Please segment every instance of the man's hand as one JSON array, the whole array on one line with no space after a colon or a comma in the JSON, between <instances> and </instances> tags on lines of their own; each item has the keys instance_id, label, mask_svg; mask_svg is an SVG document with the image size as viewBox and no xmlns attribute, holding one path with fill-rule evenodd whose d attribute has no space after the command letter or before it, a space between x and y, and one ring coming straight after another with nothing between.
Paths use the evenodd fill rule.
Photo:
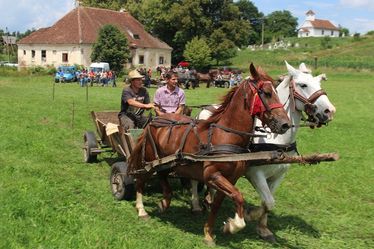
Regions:
<instances>
[{"instance_id":1,"label":"man's hand","mask_svg":"<svg viewBox=\"0 0 374 249\"><path fill-rule=\"evenodd\" d=\"M143 108L148 110L149 109L153 109L155 107L154 104L155 103L147 103L149 104L144 104L144 107Z\"/></svg>"}]
</instances>

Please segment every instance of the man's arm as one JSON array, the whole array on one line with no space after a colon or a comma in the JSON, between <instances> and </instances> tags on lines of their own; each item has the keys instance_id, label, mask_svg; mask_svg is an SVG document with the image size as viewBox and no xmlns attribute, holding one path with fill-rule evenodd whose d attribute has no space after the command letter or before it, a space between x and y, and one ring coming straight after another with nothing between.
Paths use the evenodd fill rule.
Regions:
<instances>
[{"instance_id":1,"label":"man's arm","mask_svg":"<svg viewBox=\"0 0 374 249\"><path fill-rule=\"evenodd\" d=\"M127 102L129 105L139 108L145 109L149 109L154 108L154 104L152 103L144 104L139 102L132 98L130 99L128 99Z\"/></svg>"},{"instance_id":2,"label":"man's arm","mask_svg":"<svg viewBox=\"0 0 374 249\"><path fill-rule=\"evenodd\" d=\"M178 108L175 113L176 114L183 114L183 111L185 106L186 105L182 104L181 105L180 104Z\"/></svg>"}]
</instances>

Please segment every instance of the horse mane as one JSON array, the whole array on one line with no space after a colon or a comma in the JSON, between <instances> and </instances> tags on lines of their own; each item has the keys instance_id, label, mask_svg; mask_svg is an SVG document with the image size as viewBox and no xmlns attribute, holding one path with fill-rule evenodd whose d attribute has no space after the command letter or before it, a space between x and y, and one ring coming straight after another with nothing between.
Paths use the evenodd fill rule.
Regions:
<instances>
[{"instance_id":1,"label":"horse mane","mask_svg":"<svg viewBox=\"0 0 374 249\"><path fill-rule=\"evenodd\" d=\"M219 108L213 112L213 113L204 123L205 125L209 125L212 123L216 123L221 117L225 111L231 101L233 97L244 81L242 81L239 85L232 88L225 96L221 97L221 103Z\"/></svg>"},{"instance_id":2,"label":"horse mane","mask_svg":"<svg viewBox=\"0 0 374 249\"><path fill-rule=\"evenodd\" d=\"M231 101L233 97L239 88L244 86L244 82L247 80L243 80L238 86L236 86L229 91L226 95L221 98L222 103L218 109L214 111L210 118L208 118L204 124L206 125L206 126L211 124L212 123L216 123L221 117L225 111L227 107ZM274 85L275 80L269 75L259 66L257 69L258 75L260 80L267 81L269 81ZM255 80L251 77L249 77L250 80Z\"/></svg>"}]
</instances>

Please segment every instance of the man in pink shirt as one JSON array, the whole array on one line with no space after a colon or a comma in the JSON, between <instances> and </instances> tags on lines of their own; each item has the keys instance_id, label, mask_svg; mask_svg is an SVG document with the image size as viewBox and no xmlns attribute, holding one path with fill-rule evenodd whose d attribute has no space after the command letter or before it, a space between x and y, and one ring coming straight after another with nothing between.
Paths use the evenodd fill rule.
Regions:
<instances>
[{"instance_id":1,"label":"man in pink shirt","mask_svg":"<svg viewBox=\"0 0 374 249\"><path fill-rule=\"evenodd\" d=\"M170 113L183 114L185 103L185 94L183 90L177 86L178 80L178 75L171 71L166 74L166 85L160 88L155 92L154 101L156 115L160 116L164 113Z\"/></svg>"}]
</instances>

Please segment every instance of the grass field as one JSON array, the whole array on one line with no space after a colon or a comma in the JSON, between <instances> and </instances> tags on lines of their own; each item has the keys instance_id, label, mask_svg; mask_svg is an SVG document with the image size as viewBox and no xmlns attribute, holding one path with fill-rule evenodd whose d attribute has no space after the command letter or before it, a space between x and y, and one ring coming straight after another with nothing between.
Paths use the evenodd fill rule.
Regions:
<instances>
[{"instance_id":1,"label":"grass field","mask_svg":"<svg viewBox=\"0 0 374 249\"><path fill-rule=\"evenodd\" d=\"M0 248L205 248L202 239L202 230L207 214L192 216L189 210L189 194L181 189L178 181L172 180L175 188L172 206L166 214L158 214L156 204L162 195L156 181L148 187L145 202L146 208L153 218L146 222L138 220L133 201L116 202L111 195L109 184L109 165L103 160L111 154L99 156L99 163L90 166L82 162L82 135L85 130L95 130L89 115L91 111L119 110L121 87L115 88L91 87L86 101L86 92L76 84L55 85L54 101L52 78L44 76L0 76L0 209ZM217 248L374 248L373 213L374 193L373 188L374 134L371 130L374 120L372 109L374 102L374 73L356 72L341 73L327 72L329 80L323 84L337 110L336 118L328 127L313 130L306 128L301 130L298 137L300 153L323 152L338 152L342 158L336 162L303 167L296 165L292 168L276 194L277 204L269 219L270 226L278 238L278 243L273 245L260 241L255 234L254 224L249 223L243 231L231 236L224 236L219 229L228 216L233 216L234 210L231 200L225 200L216 225ZM214 103L225 93L225 89L199 87L194 90L186 90L188 105ZM237 185L244 194L247 203L258 204L258 197L249 184L242 178ZM282 70L275 68L271 73L274 77Z\"/></svg>"}]
</instances>

